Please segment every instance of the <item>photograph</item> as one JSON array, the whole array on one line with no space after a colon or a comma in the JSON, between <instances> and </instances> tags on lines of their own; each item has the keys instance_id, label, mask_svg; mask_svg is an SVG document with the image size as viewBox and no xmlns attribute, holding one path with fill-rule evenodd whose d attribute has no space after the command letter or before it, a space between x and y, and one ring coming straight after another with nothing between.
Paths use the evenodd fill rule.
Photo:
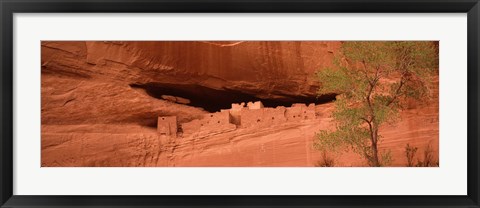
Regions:
<instances>
[{"instance_id":1,"label":"photograph","mask_svg":"<svg viewBox=\"0 0 480 208\"><path fill-rule=\"evenodd\" d=\"M340 167L407 167L411 168L440 167L439 152L439 40L425 41L366 41L232 40L146 41L132 40L116 41L104 40L86 41L44 40L41 44L41 162L41 168L54 167L308 167L313 168Z\"/></svg>"},{"instance_id":2,"label":"photograph","mask_svg":"<svg viewBox=\"0 0 480 208\"><path fill-rule=\"evenodd\" d=\"M0 207L198 207L277 207L281 208L318 207L480 207L479 141L480 93L479 43L480 0L419 0L407 1L385 0L300 1L288 0L236 1L107 0L70 1L60 0L0 0L1 24L0 112L2 119L0 150Z\"/></svg>"}]
</instances>

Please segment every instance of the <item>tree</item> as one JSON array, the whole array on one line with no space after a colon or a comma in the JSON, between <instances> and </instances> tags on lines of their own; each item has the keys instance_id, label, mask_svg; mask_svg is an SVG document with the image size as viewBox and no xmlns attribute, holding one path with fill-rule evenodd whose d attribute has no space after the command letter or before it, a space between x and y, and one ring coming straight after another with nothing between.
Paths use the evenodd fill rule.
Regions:
<instances>
[{"instance_id":1,"label":"tree","mask_svg":"<svg viewBox=\"0 0 480 208\"><path fill-rule=\"evenodd\" d=\"M334 62L334 67L324 68L316 72L316 76L320 83L318 95L333 93L338 93L337 98L334 102L335 108L332 117L336 125L334 130L323 130L316 135L315 148L319 150L337 150L343 146L347 146L365 158L370 166L379 166L386 165L391 158L388 151L379 154L378 146L381 138L379 130L382 125L396 123L399 118L399 112L405 108L407 99L424 100L429 98L432 76L438 73L438 51L436 42L400 41L388 41L368 42L353 41L342 43L341 51L342 57L337 57Z\"/></svg>"}]
</instances>

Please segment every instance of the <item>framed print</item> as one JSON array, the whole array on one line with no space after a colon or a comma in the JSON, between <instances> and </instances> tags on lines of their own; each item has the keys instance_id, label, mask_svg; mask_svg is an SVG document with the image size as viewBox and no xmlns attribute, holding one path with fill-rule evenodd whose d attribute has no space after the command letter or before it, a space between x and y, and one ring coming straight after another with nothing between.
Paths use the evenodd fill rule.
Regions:
<instances>
[{"instance_id":1,"label":"framed print","mask_svg":"<svg viewBox=\"0 0 480 208\"><path fill-rule=\"evenodd\" d=\"M478 79L478 1L337 1L189 1L71 1L2 1L1 65L1 207L104 207L172 207L332 207L383 206L418 207L425 206L478 207Z\"/></svg>"}]
</instances>

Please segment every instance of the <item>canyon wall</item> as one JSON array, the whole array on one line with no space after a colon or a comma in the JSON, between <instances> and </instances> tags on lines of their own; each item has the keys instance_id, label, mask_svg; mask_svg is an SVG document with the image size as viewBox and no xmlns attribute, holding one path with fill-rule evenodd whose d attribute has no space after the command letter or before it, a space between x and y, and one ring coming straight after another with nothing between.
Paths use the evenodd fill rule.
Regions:
<instances>
[{"instance_id":1,"label":"canyon wall","mask_svg":"<svg viewBox=\"0 0 480 208\"><path fill-rule=\"evenodd\" d=\"M318 84L314 77L315 71L332 65L333 57L339 53L341 42L304 41L300 42L284 41L277 42L259 41L192 42L184 41L163 42L158 41L43 41L41 55L42 87L41 91L42 107L42 166L209 166L315 166L322 155L311 148L315 132L333 126L330 117L332 96L317 97L316 91ZM227 130L196 137L175 138L159 135L156 128L158 117L175 116L180 124L199 119L210 112L223 110L224 105L208 106L215 102L231 104L241 100L248 101L262 100L267 105L286 105L299 102L304 103L316 102L317 118L305 121L279 124L262 128L244 128L233 131ZM402 113L402 120L394 126L385 127L381 149L392 149L394 167L405 165L404 148L407 143L420 147L418 158L423 150L430 144L438 161L438 96L428 103L418 104ZM365 166L364 161L352 152L336 156L338 166ZM179 103L165 98L165 94L183 102Z\"/></svg>"},{"instance_id":2,"label":"canyon wall","mask_svg":"<svg viewBox=\"0 0 480 208\"><path fill-rule=\"evenodd\" d=\"M42 41L42 124L57 124L100 123L132 122L149 123L153 126L157 115L175 115L180 113L179 108L164 108L171 103L158 102L153 93L159 88L170 93L180 93L198 97L202 102L204 97L216 97L218 102L223 99L229 103L231 96L277 100L288 102L302 101L306 99L315 100L317 84L313 76L314 71L332 64L332 59L340 46L339 42L188 42L177 41L159 42L137 41L123 42L86 41ZM191 120L201 114L201 110L188 108L186 113L178 119ZM144 86L146 90L131 86ZM178 92L173 89L183 89Z\"/></svg>"}]
</instances>

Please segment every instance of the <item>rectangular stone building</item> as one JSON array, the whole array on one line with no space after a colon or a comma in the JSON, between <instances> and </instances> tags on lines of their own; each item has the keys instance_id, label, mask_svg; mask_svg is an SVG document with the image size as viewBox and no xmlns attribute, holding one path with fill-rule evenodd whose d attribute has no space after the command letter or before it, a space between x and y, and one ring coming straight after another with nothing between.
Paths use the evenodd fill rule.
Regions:
<instances>
[{"instance_id":1,"label":"rectangular stone building","mask_svg":"<svg viewBox=\"0 0 480 208\"><path fill-rule=\"evenodd\" d=\"M201 119L198 119L182 124L182 129L184 134L191 134L201 132L205 133L222 131L226 130L235 129L236 127L232 122L232 118L230 114L229 110L223 110L219 112L207 114Z\"/></svg>"},{"instance_id":2,"label":"rectangular stone building","mask_svg":"<svg viewBox=\"0 0 480 208\"><path fill-rule=\"evenodd\" d=\"M275 108L271 108L251 109L243 109L241 112L241 126L244 127L254 127L252 126L261 127L269 126L271 125L284 123L286 121L285 114L285 107L279 107Z\"/></svg>"},{"instance_id":3,"label":"rectangular stone building","mask_svg":"<svg viewBox=\"0 0 480 208\"><path fill-rule=\"evenodd\" d=\"M157 131L159 135L163 135L172 137L176 137L177 135L177 120L176 116L165 116L163 117L158 117L157 127Z\"/></svg>"}]
</instances>

